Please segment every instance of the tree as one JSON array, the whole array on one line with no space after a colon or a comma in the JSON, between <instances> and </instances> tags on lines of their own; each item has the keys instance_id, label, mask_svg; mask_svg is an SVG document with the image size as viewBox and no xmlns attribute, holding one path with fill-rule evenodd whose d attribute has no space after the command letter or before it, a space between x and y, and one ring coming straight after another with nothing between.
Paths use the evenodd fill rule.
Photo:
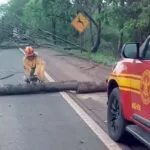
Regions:
<instances>
[{"instance_id":1,"label":"tree","mask_svg":"<svg viewBox=\"0 0 150 150\"><path fill-rule=\"evenodd\" d=\"M1 15L0 22L1 31L0 29L1 40L12 36L12 31L14 27L18 29L20 34L24 34L27 28L30 32L33 39L35 35L39 37L44 37L45 39L53 41L54 44L60 44L64 46L63 42L69 39L69 43L75 43L72 45L79 45L79 33L71 26L71 22L78 12L82 13L90 20L90 25L84 33L84 39L83 44L86 49L91 49L92 52L96 52L105 50L110 51L117 49L117 44L119 51L125 41L136 41L141 43L150 33L150 0L86 0L47 0L10 0L7 5L2 5L0 11ZM49 32L51 34L45 34Z\"/></svg>"}]
</instances>

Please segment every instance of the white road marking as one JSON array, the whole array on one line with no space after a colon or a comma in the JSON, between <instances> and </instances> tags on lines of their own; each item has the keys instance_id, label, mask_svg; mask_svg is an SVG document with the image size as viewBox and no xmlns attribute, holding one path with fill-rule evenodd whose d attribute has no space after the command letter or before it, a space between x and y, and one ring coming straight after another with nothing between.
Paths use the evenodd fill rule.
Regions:
<instances>
[{"instance_id":1,"label":"white road marking","mask_svg":"<svg viewBox=\"0 0 150 150\"><path fill-rule=\"evenodd\" d=\"M105 145L109 150L122 150L122 148L109 137L103 130L89 115L76 103L75 102L68 94L64 92L60 92L60 93L62 96L66 101L75 111L82 119L90 128L98 137ZM55 80L46 72L45 71L45 76L49 82L54 82ZM19 50L23 53L25 54L23 49L20 48Z\"/></svg>"},{"instance_id":2,"label":"white road marking","mask_svg":"<svg viewBox=\"0 0 150 150\"><path fill-rule=\"evenodd\" d=\"M24 54L25 54L24 50L21 48L19 48L20 51Z\"/></svg>"}]
</instances>

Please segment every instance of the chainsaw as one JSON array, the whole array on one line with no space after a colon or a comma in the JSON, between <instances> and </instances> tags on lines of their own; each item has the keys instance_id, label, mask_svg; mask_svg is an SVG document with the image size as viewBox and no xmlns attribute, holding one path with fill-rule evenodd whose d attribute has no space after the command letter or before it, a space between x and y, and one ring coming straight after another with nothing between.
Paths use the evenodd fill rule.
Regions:
<instances>
[{"instance_id":1,"label":"chainsaw","mask_svg":"<svg viewBox=\"0 0 150 150\"><path fill-rule=\"evenodd\" d=\"M40 84L40 80L39 80L38 76L34 75L35 69L36 68L31 68L31 70L29 78L25 79L25 82L29 84L35 84L39 82Z\"/></svg>"}]
</instances>

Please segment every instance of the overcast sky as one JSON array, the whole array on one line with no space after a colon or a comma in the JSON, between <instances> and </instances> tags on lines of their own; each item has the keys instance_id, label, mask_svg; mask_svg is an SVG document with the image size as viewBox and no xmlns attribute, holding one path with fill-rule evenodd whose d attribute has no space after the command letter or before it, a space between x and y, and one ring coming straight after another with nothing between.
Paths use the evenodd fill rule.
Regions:
<instances>
[{"instance_id":1,"label":"overcast sky","mask_svg":"<svg viewBox=\"0 0 150 150\"><path fill-rule=\"evenodd\" d=\"M9 1L7 0L0 0L0 5L3 4L7 3Z\"/></svg>"}]
</instances>

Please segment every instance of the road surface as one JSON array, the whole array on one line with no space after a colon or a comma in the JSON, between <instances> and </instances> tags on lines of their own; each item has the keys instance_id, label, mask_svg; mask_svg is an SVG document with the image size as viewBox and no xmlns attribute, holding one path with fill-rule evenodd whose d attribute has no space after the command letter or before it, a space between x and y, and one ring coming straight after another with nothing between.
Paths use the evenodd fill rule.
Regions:
<instances>
[{"instance_id":1,"label":"road surface","mask_svg":"<svg viewBox=\"0 0 150 150\"><path fill-rule=\"evenodd\" d=\"M65 150L107 150L106 146L99 139L79 116L75 112L63 98L59 93L54 94L49 94L41 95L43 94L32 95L6 96L0 97L0 149L3 150ZM0 77L6 75L10 73L15 73L15 75L7 79L0 81L0 84L17 84L23 82L23 78L22 53L17 50L11 49L13 50L0 50L0 63L1 65L0 70L1 72Z\"/></svg>"},{"instance_id":2,"label":"road surface","mask_svg":"<svg viewBox=\"0 0 150 150\"><path fill-rule=\"evenodd\" d=\"M93 62L89 61L88 61L74 57L67 54L63 51L59 51L55 50L55 51L51 48L38 48L40 49L36 49L46 62L47 66L47 72L57 81L75 80L80 81L93 81L97 83L98 83L105 80L108 76L108 75L111 71L111 67L106 66L101 64L97 64ZM74 101L84 109L101 128L106 132L107 132L107 104L106 106L107 98L107 94L105 93L101 93L83 94L79 94L69 93L69 95L73 97ZM122 150L148 150L145 146L135 139L130 137L126 144L121 144L121 146Z\"/></svg>"}]
</instances>

